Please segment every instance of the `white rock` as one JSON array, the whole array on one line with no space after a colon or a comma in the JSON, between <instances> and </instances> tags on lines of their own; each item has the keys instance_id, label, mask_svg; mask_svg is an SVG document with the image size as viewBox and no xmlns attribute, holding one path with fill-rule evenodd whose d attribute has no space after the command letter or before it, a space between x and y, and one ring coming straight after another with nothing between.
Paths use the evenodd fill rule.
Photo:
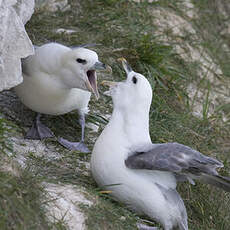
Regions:
<instances>
[{"instance_id":1,"label":"white rock","mask_svg":"<svg viewBox=\"0 0 230 230\"><path fill-rule=\"evenodd\" d=\"M37 140L31 140L25 139L21 136L17 135L9 138L9 139L12 144L14 154L14 158L17 163L23 168L27 167L26 166L27 157L30 153L37 157L43 157L48 161L56 160L57 159L61 159L62 155L58 152L56 151L55 146L51 145L50 144L48 149L46 145L43 141ZM8 152L8 156L12 156L12 152Z\"/></svg>"},{"instance_id":2,"label":"white rock","mask_svg":"<svg viewBox=\"0 0 230 230\"><path fill-rule=\"evenodd\" d=\"M31 17L31 15L32 15L34 11L34 7L35 5L34 0L17 0L17 2L14 6L14 8L16 11L18 15L21 19L24 25L28 22Z\"/></svg>"},{"instance_id":3,"label":"white rock","mask_svg":"<svg viewBox=\"0 0 230 230\"><path fill-rule=\"evenodd\" d=\"M34 2L33 0L28 1L26 0L2 0L0 3L0 91L13 87L22 82L21 67L21 63L20 59L28 56L29 55L33 54L33 47L31 42L25 30L23 22L28 21L31 16L33 12Z\"/></svg>"},{"instance_id":4,"label":"white rock","mask_svg":"<svg viewBox=\"0 0 230 230\"><path fill-rule=\"evenodd\" d=\"M198 18L197 10L196 9L194 5L191 0L185 0L183 1L178 3L178 5L180 8L184 13L184 14L190 18Z\"/></svg>"},{"instance_id":5,"label":"white rock","mask_svg":"<svg viewBox=\"0 0 230 230\"><path fill-rule=\"evenodd\" d=\"M65 11L69 9L70 9L70 5L68 4L68 0L35 0L36 4L36 7L40 9L52 12L54 12L58 10Z\"/></svg>"},{"instance_id":6,"label":"white rock","mask_svg":"<svg viewBox=\"0 0 230 230\"><path fill-rule=\"evenodd\" d=\"M61 28L60 28L56 30L56 33L61 34L61 33L70 34L78 32L75 30Z\"/></svg>"},{"instance_id":7,"label":"white rock","mask_svg":"<svg viewBox=\"0 0 230 230\"><path fill-rule=\"evenodd\" d=\"M85 224L85 218L84 214L78 206L80 204L82 204L90 206L92 205L92 201L87 200L84 196L84 191L81 190L71 185L66 185L48 184L49 183L45 184L45 190L47 191L50 202L47 203L48 206L46 206L48 218L49 218L51 222L55 222L59 220L64 221L67 228L67 229L74 230L84 230L86 229Z\"/></svg>"},{"instance_id":8,"label":"white rock","mask_svg":"<svg viewBox=\"0 0 230 230\"><path fill-rule=\"evenodd\" d=\"M223 74L221 69L212 58L207 51L201 46L193 46L190 42L183 39L183 37L189 35L191 40L197 41L201 40L198 33L193 25L190 20L177 14L173 11L158 7L153 9L152 13L156 27L155 33L158 34L162 41L166 44L173 42L178 42L174 45L174 49L185 61L192 62L198 62L200 67L197 72L197 76L200 80L196 79L196 81L190 84L187 90L190 100L192 108L193 114L198 117L202 118L203 114L203 106L205 102L207 95L208 89L204 89L204 86L200 87L199 85L201 81L205 79L211 86L208 99L209 103L208 116L212 115L217 107L221 105L230 103L230 94L229 87L230 81L228 78L224 79L219 77ZM192 18L196 18L197 16L194 5L192 4L190 0L188 0L178 3L178 7L183 10L187 17ZM223 81L227 82L223 85ZM225 119L225 115L223 115L223 119ZM167 33L168 30L172 33Z\"/></svg>"}]
</instances>

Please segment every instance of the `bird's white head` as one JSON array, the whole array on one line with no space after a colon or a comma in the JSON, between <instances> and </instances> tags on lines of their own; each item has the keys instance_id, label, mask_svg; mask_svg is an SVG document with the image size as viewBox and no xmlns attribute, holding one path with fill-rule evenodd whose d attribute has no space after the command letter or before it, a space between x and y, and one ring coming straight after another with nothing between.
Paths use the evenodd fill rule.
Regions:
<instances>
[{"instance_id":1,"label":"bird's white head","mask_svg":"<svg viewBox=\"0 0 230 230\"><path fill-rule=\"evenodd\" d=\"M71 49L70 51L66 52L62 59L63 70L64 74L62 74L62 80L65 85L70 88L78 88L89 91L93 92L98 99L99 95L97 87L97 79L96 70L101 70L109 68L104 64L98 60L98 56L97 53L91 50L84 48L80 47L80 48Z\"/></svg>"},{"instance_id":2,"label":"bird's white head","mask_svg":"<svg viewBox=\"0 0 230 230\"><path fill-rule=\"evenodd\" d=\"M114 108L115 109L117 108L123 111L130 111L133 113L141 111L148 114L151 105L152 97L152 89L150 84L146 78L142 75L139 73L134 72L127 62L124 58L122 58L118 59L122 62L122 64L127 76L126 80L121 82L117 82L103 81L102 84L110 86L110 89L107 94L111 96L113 100Z\"/></svg>"}]
</instances>

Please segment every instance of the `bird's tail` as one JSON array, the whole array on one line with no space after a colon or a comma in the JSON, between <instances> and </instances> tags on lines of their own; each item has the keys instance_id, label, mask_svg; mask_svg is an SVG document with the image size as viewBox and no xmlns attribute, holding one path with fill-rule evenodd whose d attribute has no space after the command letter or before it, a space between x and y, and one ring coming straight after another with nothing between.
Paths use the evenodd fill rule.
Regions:
<instances>
[{"instance_id":1,"label":"bird's tail","mask_svg":"<svg viewBox=\"0 0 230 230\"><path fill-rule=\"evenodd\" d=\"M222 189L228 192L230 192L230 178L228 177L226 177L218 175L213 175L203 174L201 178L200 176L201 181L205 183L213 185Z\"/></svg>"}]
</instances>

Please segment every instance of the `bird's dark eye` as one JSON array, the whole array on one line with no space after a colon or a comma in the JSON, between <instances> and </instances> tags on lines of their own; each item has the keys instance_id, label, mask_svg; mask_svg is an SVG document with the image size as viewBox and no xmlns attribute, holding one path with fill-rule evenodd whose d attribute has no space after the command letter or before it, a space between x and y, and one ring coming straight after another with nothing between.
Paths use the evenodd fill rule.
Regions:
<instances>
[{"instance_id":1,"label":"bird's dark eye","mask_svg":"<svg viewBox=\"0 0 230 230\"><path fill-rule=\"evenodd\" d=\"M137 78L135 76L132 78L132 81L135 85L137 82Z\"/></svg>"},{"instance_id":2,"label":"bird's dark eye","mask_svg":"<svg viewBox=\"0 0 230 230\"><path fill-rule=\"evenodd\" d=\"M76 59L77 62L82 64L86 64L86 60L78 58L79 59Z\"/></svg>"}]
</instances>

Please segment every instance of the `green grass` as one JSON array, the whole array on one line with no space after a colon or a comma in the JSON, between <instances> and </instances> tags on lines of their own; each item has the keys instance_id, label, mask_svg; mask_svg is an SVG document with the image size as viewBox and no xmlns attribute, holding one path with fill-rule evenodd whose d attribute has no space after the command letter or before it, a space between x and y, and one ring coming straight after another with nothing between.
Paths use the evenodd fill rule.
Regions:
<instances>
[{"instance_id":1,"label":"green grass","mask_svg":"<svg viewBox=\"0 0 230 230\"><path fill-rule=\"evenodd\" d=\"M8 140L9 136L14 134L15 132L15 128L17 131L17 128L13 123L8 121L0 116L0 151L2 154L6 154L7 152L11 152L12 154L12 145Z\"/></svg>"},{"instance_id":2,"label":"green grass","mask_svg":"<svg viewBox=\"0 0 230 230\"><path fill-rule=\"evenodd\" d=\"M229 140L230 136L229 105L221 103L216 106L215 112L209 115L210 100L209 96L214 87L208 81L199 79L197 74L202 63L182 60L175 52L174 46L178 43L171 39L167 44L163 43L160 35L155 35L156 27L151 11L158 7L162 7L187 19L181 8L181 0L172 1L165 0L150 4L146 3L138 4L124 0L98 0L94 1L90 0L81 1L80 6L74 0L70 0L71 9L65 12L50 13L37 10L26 26L28 33L34 44L38 45L48 42L55 41L70 46L86 43L93 43L102 44L94 48L99 54L100 59L113 67L113 76L99 75L99 81L109 78L116 81L123 80L125 76L123 69L115 60L123 55L129 62L135 71L142 73L148 78L154 90L153 102L150 113L150 134L153 142L172 142L176 141L192 147L208 155L214 156L225 163L225 169L221 169L221 174L229 176L230 167L229 156L230 151ZM54 226L46 220L43 207L39 202L43 189L39 184L45 182L72 184L85 188L90 200L93 196L94 203L91 207L81 206L87 217L86 224L89 230L94 229L128 230L135 229L137 218L135 214L127 210L123 205L100 193L85 164L90 161L90 154L84 154L65 150L53 139L45 142L48 148L53 144L61 156L58 158L49 158L49 156L37 156L31 152L27 157L29 168L21 173L19 177L13 176L7 173L0 173L0 180L4 199L0 199L5 215L0 224L2 230L15 215L12 229L49 229L52 225L54 229L64 229L63 223L58 223ZM225 230L230 228L230 199L229 195L217 189L198 183L194 186L184 183L178 188L185 202L189 218L189 230ZM224 73L217 77L224 80L229 77L230 69L228 53L220 47L223 42L230 42L218 34L223 19L219 12L215 15L215 5L218 1L193 1L198 11L198 18L190 20L199 35L199 40L193 41L189 34L182 37L182 42L187 42L194 46L202 46L220 67ZM86 129L86 143L92 149L95 139L108 121L103 116L112 112L111 100L101 94L99 102L92 97L90 104L91 112L86 120L100 125L99 133L93 133ZM48 117L43 121L58 135L71 140L78 140L80 136L80 128L78 124L76 112L62 116ZM193 81L198 82L205 95L203 106L203 119L192 116L192 103L189 99L186 90L188 84ZM7 122L0 119L0 148L13 150L6 134L8 128L3 125ZM74 29L78 32L72 34L58 34L54 31L59 28ZM12 197L6 197L13 189ZM104 91L104 87L100 87L100 93ZM169 30L167 36L173 36ZM228 118L224 122L223 115ZM20 215L27 211L25 216ZM14 200L15 206L11 205ZM17 132L21 132L20 128Z\"/></svg>"},{"instance_id":3,"label":"green grass","mask_svg":"<svg viewBox=\"0 0 230 230\"><path fill-rule=\"evenodd\" d=\"M114 202L106 196L102 197L97 196L97 200L96 204L95 204L89 208L89 207L82 206L82 210L86 212L88 217L86 221L86 225L87 225L89 230L115 229L119 230L123 230L136 229L136 225L137 217L123 206Z\"/></svg>"},{"instance_id":4,"label":"green grass","mask_svg":"<svg viewBox=\"0 0 230 230\"><path fill-rule=\"evenodd\" d=\"M15 153L13 149L12 143L9 139L9 137L13 136L22 131L22 130L10 121L0 117L0 155L1 153L0 179L0 229L25 230L25 229L36 230L49 230L53 229L64 230L63 223L49 223L45 214L45 205L50 202L48 199L41 184L42 180L33 172L29 166L27 168L23 169L14 161Z\"/></svg>"},{"instance_id":5,"label":"green grass","mask_svg":"<svg viewBox=\"0 0 230 230\"><path fill-rule=\"evenodd\" d=\"M48 224L44 211L41 205L41 200L43 195L43 190L39 182L36 177L32 175L28 170L23 170L20 175L15 176L10 174L11 173L0 172L0 188L1 192L0 199L0 229L13 229L18 230L23 229L52 229L52 226Z\"/></svg>"}]
</instances>

